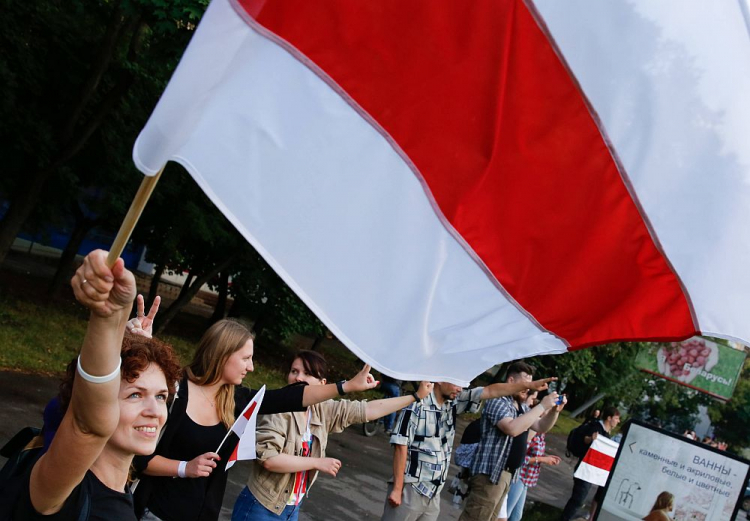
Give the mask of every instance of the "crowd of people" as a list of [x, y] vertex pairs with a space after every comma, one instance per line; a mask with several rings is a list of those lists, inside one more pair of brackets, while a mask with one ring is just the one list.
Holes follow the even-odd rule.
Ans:
[[[146, 315], [142, 296], [137, 296], [137, 318], [128, 320], [136, 294], [135, 279], [119, 259], [110, 270], [103, 251], [89, 253], [71, 282], [77, 300], [91, 311], [81, 354], [69, 365], [61, 392], [45, 410], [45, 448], [26, 474], [13, 509], [13, 519], [76, 520], [80, 519], [217, 520], [227, 484], [226, 458], [215, 452], [236, 418], [257, 392], [240, 384], [253, 369], [254, 341], [252, 332], [240, 322], [229, 319], [219, 321], [205, 332], [190, 363], [181, 369], [172, 347], [151, 337], [151, 326], [158, 309], [158, 299]], [[527, 491], [537, 484], [542, 465], [559, 465], [560, 457], [546, 454], [545, 435], [555, 424], [567, 398], [547, 388], [553, 378], [533, 380], [534, 368], [523, 361], [511, 363], [504, 382], [468, 389], [448, 382], [421, 382], [415, 392], [401, 394], [400, 382], [388, 381], [387, 398], [370, 401], [332, 400], [351, 392], [372, 389], [377, 385], [367, 365], [350, 380], [329, 383], [326, 360], [318, 352], [300, 351], [290, 365], [286, 387], [266, 391], [260, 407], [256, 431], [256, 454], [247, 483], [233, 505], [233, 521], [276, 519], [295, 520], [320, 472], [336, 477], [343, 463], [326, 455], [329, 434], [383, 417], [393, 450], [393, 474], [386, 487], [382, 521], [428, 521], [440, 518], [440, 494], [448, 477], [459, 414], [481, 412], [481, 417], [469, 427], [457, 451], [457, 461], [462, 467], [462, 521], [521, 520]], [[599, 435], [608, 435], [619, 420], [617, 409], [605, 408], [586, 438], [588, 444]], [[588, 493], [587, 485], [577, 480], [562, 519], [570, 519]]]

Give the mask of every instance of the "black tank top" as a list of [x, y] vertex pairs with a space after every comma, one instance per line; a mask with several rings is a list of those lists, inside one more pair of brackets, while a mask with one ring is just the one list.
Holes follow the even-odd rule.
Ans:
[[[156, 479], [148, 506], [149, 510], [159, 517], [165, 520], [188, 520], [195, 519], [202, 509], [206, 494], [209, 478], [176, 478], [166, 477]], [[221, 422], [212, 426], [203, 426], [196, 423], [186, 414], [178, 432], [176, 432], [168, 453], [163, 456], [168, 458], [181, 461], [189, 461], [203, 453], [216, 451], [228, 431]], [[212, 473], [223, 473], [226, 462], [220, 462]]]

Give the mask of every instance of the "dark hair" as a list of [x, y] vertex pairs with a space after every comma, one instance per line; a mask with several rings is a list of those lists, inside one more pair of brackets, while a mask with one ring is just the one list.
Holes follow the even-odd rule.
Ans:
[[506, 374], [506, 379], [512, 376], [520, 375], [522, 373], [526, 373], [532, 376], [535, 371], [535, 367], [523, 361], [516, 361], [511, 364], [508, 368]]
[[327, 373], [328, 369], [326, 360], [322, 355], [316, 352], [308, 350], [300, 350], [295, 356], [293, 360], [299, 359], [301, 360], [306, 373], [320, 380], [327, 378]]
[[601, 414], [601, 421], [605, 421], [609, 418], [615, 416], [620, 416], [620, 413], [618, 409], [612, 406], [608, 406], [603, 408]]
[[[136, 380], [145, 369], [152, 363], [156, 364], [164, 373], [168, 390], [171, 398], [175, 393], [176, 384], [181, 377], [182, 369], [175, 353], [171, 345], [152, 338], [150, 339], [140, 336], [126, 334], [122, 341], [121, 354], [121, 378], [131, 383]], [[76, 356], [68, 365], [59, 388], [59, 394], [60, 410], [62, 414], [66, 412], [70, 402], [76, 373], [78, 359]]]

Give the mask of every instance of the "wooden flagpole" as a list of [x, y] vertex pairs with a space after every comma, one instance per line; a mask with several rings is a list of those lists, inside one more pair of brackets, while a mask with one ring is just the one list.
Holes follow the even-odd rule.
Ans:
[[120, 256], [124, 249], [160, 177], [166, 167], [162, 167], [156, 175], [152, 176], [144, 176], [140, 186], [123, 221], [116, 237], [109, 252], [106, 263], [111, 268]]

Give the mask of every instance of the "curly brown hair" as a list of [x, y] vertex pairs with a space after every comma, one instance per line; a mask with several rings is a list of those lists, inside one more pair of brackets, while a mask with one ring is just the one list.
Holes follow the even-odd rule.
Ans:
[[177, 383], [181, 377], [182, 373], [181, 365], [171, 345], [153, 338], [149, 339], [144, 337], [132, 335], [127, 335], [123, 338], [121, 354], [122, 363], [121, 370], [121, 378], [131, 383], [135, 381], [139, 376], [150, 364], [154, 363], [161, 369], [165, 376], [170, 397], [174, 395]]
[[[152, 363], [156, 364], [164, 373], [171, 402], [176, 390], [176, 386], [182, 375], [182, 369], [176, 354], [171, 345], [153, 338], [150, 339], [140, 336], [126, 334], [122, 341], [121, 354], [122, 363], [121, 368], [121, 378], [131, 383], [137, 379], [141, 373]], [[68, 365], [59, 388], [59, 404], [61, 413], [65, 414], [69, 405], [76, 373], [78, 359], [76, 356]]]

